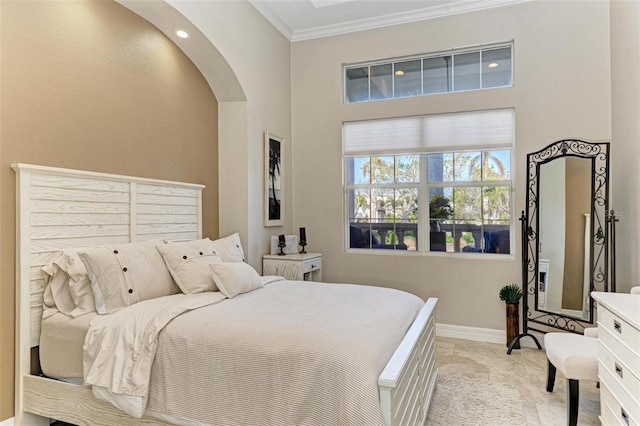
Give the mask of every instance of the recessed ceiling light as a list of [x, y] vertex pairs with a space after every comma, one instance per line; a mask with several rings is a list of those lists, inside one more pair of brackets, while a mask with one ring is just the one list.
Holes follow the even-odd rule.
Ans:
[[404, 71], [402, 70], [396, 70], [395, 73], [396, 76], [402, 76], [404, 75]]
[[493, 63], [489, 63], [488, 66], [490, 68], [495, 68], [499, 66], [500, 65], [496, 62], [491, 62]]
[[177, 32], [176, 30], [176, 35], [181, 38], [185, 39], [189, 37], [189, 35], [186, 31], [182, 30], [178, 30]]

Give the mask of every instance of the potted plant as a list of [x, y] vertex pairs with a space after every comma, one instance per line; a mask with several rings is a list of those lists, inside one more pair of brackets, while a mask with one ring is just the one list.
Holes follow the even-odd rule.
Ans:
[[[506, 325], [507, 337], [506, 345], [508, 346], [519, 334], [519, 302], [523, 295], [522, 289], [519, 285], [512, 283], [501, 288], [499, 294], [500, 299], [506, 303]], [[521, 347], [517, 341], [513, 348], [518, 349]]]
[[430, 233], [430, 251], [446, 251], [446, 232], [442, 229], [441, 220], [451, 219], [453, 217], [454, 211], [449, 199], [441, 194], [435, 194], [431, 199], [429, 205]]

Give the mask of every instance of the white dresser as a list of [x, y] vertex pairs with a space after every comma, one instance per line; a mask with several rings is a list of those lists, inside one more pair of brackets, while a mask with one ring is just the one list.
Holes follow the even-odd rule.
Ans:
[[599, 375], [601, 386], [601, 413], [600, 420], [603, 425], [621, 425], [640, 426], [640, 295], [632, 294], [593, 292], [592, 296], [598, 305], [598, 347]]
[[322, 254], [318, 253], [307, 253], [303, 254], [273, 255], [263, 255], [263, 275], [275, 275], [282, 276], [286, 279], [290, 280], [307, 281], [322, 281]]

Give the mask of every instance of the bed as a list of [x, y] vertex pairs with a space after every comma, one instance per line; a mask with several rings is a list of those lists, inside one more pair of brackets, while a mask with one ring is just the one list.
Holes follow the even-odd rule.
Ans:
[[[187, 348], [177, 358], [186, 357], [206, 344], [169, 343], [194, 328], [189, 321], [198, 321], [202, 324], [226, 324], [214, 333], [221, 338], [226, 334], [230, 340], [211, 344], [205, 354], [237, 344], [236, 353], [244, 347], [249, 361], [245, 367], [217, 362], [208, 365], [207, 369], [219, 368], [217, 379], [229, 389], [245, 378], [264, 394], [284, 394], [293, 375], [276, 365], [276, 374], [266, 375], [259, 360], [280, 360], [295, 352], [320, 370], [304, 373], [318, 379], [317, 386], [308, 388], [305, 394], [315, 402], [309, 405], [318, 409], [336, 403], [364, 407], [361, 415], [346, 411], [343, 417], [329, 419], [326, 413], [299, 415], [299, 409], [288, 400], [292, 413], [273, 413], [263, 423], [277, 424], [285, 421], [297, 424], [364, 424], [409, 425], [422, 424], [426, 418], [436, 380], [434, 311], [437, 298], [418, 305], [407, 294], [380, 288], [371, 291], [371, 304], [378, 298], [398, 298], [397, 306], [406, 301], [414, 310], [407, 320], [400, 311], [387, 311], [388, 319], [400, 318], [402, 335], [383, 339], [391, 347], [373, 351], [371, 368], [362, 377], [377, 369], [376, 377], [368, 377], [357, 393], [370, 396], [368, 400], [352, 401], [349, 395], [339, 396], [361, 378], [343, 382], [329, 375], [323, 382], [318, 372], [329, 369], [332, 362], [344, 371], [356, 371], [361, 357], [377, 336], [340, 336], [354, 345], [334, 345], [345, 353], [322, 353], [317, 362], [306, 352], [315, 339], [304, 341], [304, 335], [337, 337], [327, 324], [340, 321], [340, 312], [357, 311], [363, 286], [344, 284], [305, 283], [262, 277], [255, 290], [223, 298], [212, 296], [217, 291], [186, 295], [179, 293], [142, 301], [108, 315], [83, 314], [74, 321], [43, 311], [45, 284], [41, 270], [61, 250], [85, 247], [90, 248], [148, 242], [160, 239], [173, 242], [187, 242], [202, 239], [201, 208], [201, 185], [21, 164], [13, 164], [17, 178], [16, 354], [16, 425], [43, 425], [53, 418], [77, 424], [105, 425], [120, 424], [213, 424], [207, 413], [189, 416], [206, 406], [205, 402], [198, 403], [186, 413], [162, 413], [165, 406], [175, 405], [176, 397], [164, 393], [181, 378], [193, 384], [195, 399], [212, 380], [195, 383], [201, 373], [184, 371], [176, 375], [179, 366], [169, 366], [177, 356], [156, 347]], [[163, 304], [173, 307], [184, 305], [184, 310], [166, 320], [166, 327], [150, 338], [159, 345], [153, 345], [149, 390], [138, 418], [95, 396], [90, 386], [58, 379], [77, 376], [77, 358], [68, 357], [69, 366], [49, 355], [59, 348], [87, 333], [87, 342], [93, 342], [87, 330], [105, 322], [104, 330], [113, 330], [113, 322], [136, 310], [165, 312]], [[339, 299], [352, 304], [353, 309], [335, 307], [335, 298], [291, 315], [300, 315], [299, 327], [279, 327], [267, 321], [278, 321], [278, 316], [260, 317], [267, 311], [283, 312], [286, 306], [296, 306], [309, 299], [320, 300], [329, 292], [337, 293]], [[242, 333], [264, 333], [268, 330], [287, 330], [300, 327], [302, 337], [291, 338], [288, 334], [279, 335], [280, 342], [254, 353], [255, 337], [238, 338]], [[233, 406], [233, 398], [226, 400], [215, 394], [230, 415], [220, 422], [241, 424], [251, 417], [232, 417], [248, 405]], [[323, 325], [327, 329], [305, 328], [304, 313], [316, 308], [318, 315], [326, 315]], [[45, 328], [42, 339], [43, 369], [56, 378], [44, 376], [32, 366], [41, 344], [41, 327]], [[264, 326], [264, 330], [254, 327], [232, 329], [225, 325], [246, 323], [247, 315]], [[371, 327], [367, 306], [365, 302], [356, 318], [362, 318], [362, 327]], [[283, 402], [270, 395], [262, 404], [278, 408]], [[234, 369], [237, 373], [223, 380], [221, 374]], [[270, 299], [282, 304], [262, 309]], [[91, 345], [87, 344], [87, 358], [91, 359]], [[234, 358], [230, 351], [220, 359]], [[340, 366], [350, 353], [353, 359]], [[238, 388], [250, 397], [250, 389]], [[269, 387], [270, 392], [263, 392], [259, 386]], [[390, 325], [389, 335], [398, 334]], [[255, 396], [250, 407], [259, 405]], [[375, 408], [371, 404], [371, 395], [375, 395]], [[66, 330], [57, 334], [50, 330]], [[286, 344], [301, 344], [298, 348]], [[131, 322], [128, 317], [120, 323]]]

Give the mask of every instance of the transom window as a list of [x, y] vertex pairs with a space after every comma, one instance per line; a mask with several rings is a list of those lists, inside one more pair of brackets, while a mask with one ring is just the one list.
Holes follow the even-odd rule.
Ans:
[[514, 111], [510, 109], [343, 123], [343, 132], [347, 231], [346, 248], [351, 249], [440, 252], [461, 252], [507, 254], [511, 253], [511, 187], [511, 155], [513, 144]]
[[344, 67], [344, 75], [345, 103], [349, 103], [462, 91], [512, 86], [512, 44], [503, 44], [431, 54], [415, 57], [349, 65]]

